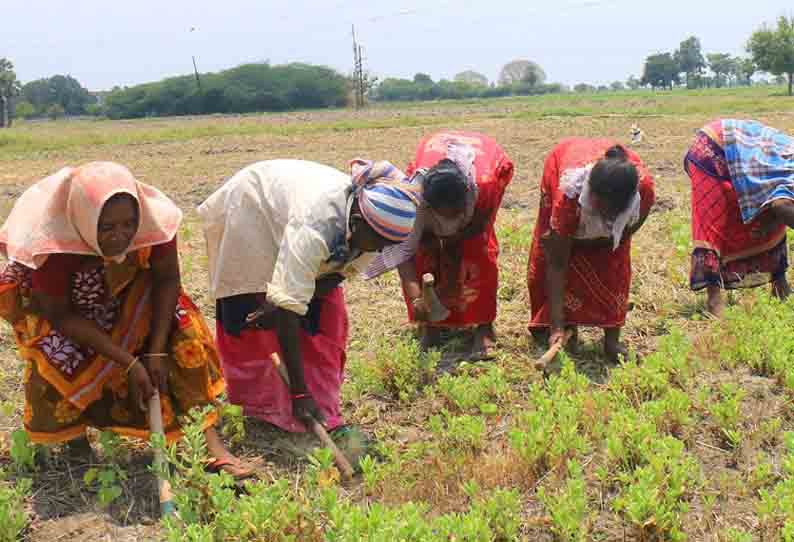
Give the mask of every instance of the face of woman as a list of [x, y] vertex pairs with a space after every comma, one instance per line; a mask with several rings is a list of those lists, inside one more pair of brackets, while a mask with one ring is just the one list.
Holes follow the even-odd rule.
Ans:
[[443, 218], [449, 220], [455, 220], [459, 218], [465, 214], [465, 206], [441, 206], [439, 207], [433, 208], [433, 213], [434, 212]]
[[109, 257], [115, 257], [124, 253], [130, 245], [138, 229], [138, 210], [134, 199], [126, 197], [113, 198], [105, 204], [99, 219], [97, 234], [98, 244], [104, 256]]
[[356, 248], [364, 252], [377, 252], [393, 244], [393, 242], [381, 236], [361, 218], [355, 218], [354, 227], [352, 232], [351, 245]]

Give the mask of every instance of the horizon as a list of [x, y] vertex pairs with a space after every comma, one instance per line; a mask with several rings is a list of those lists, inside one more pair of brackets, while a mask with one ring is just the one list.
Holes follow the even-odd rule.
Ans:
[[[625, 0], [571, 0], [527, 6], [514, 0], [503, 0], [485, 6], [465, 1], [439, 0], [434, 2], [404, 1], [395, 6], [382, 0], [367, 2], [356, 0], [317, 6], [310, 0], [266, 6], [254, 0], [239, 0], [231, 5], [235, 10], [206, 1], [173, 0], [166, 6], [143, 0], [136, 5], [108, 6], [96, 0], [85, 0], [77, 6], [64, 0], [34, 0], [26, 6], [12, 5], [4, 11], [14, 26], [0, 35], [0, 52], [14, 63], [16, 74], [23, 83], [59, 74], [70, 75], [94, 92], [158, 81], [165, 78], [192, 74], [195, 55], [200, 73], [212, 73], [250, 62], [268, 62], [273, 65], [302, 62], [329, 66], [346, 75], [352, 71], [351, 25], [355, 23], [358, 40], [364, 49], [365, 68], [381, 79], [391, 77], [411, 79], [415, 73], [428, 73], [434, 80], [453, 79], [456, 73], [472, 69], [495, 81], [503, 64], [521, 57], [538, 63], [547, 74], [547, 81], [572, 86], [578, 83], [604, 85], [633, 76], [641, 77], [644, 60], [650, 54], [675, 50], [681, 41], [694, 34], [701, 40], [704, 54], [714, 52], [743, 55], [745, 42], [753, 30], [787, 13], [778, 1], [758, 0], [751, 15], [724, 9], [724, 3], [709, 1], [693, 6], [680, 0], [639, 8]], [[45, 20], [30, 17], [38, 4], [53, 15]], [[85, 26], [100, 6], [104, 13], [101, 25]], [[689, 22], [682, 24], [682, 13], [689, 13]], [[76, 31], [62, 33], [63, 27]]]

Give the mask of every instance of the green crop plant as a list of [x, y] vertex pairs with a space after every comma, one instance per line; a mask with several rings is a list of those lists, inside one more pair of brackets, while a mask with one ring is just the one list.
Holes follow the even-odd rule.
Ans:
[[775, 482], [778, 477], [775, 471], [775, 467], [767, 455], [763, 453], [759, 453], [753, 468], [747, 472], [748, 481], [752, 488], [756, 489], [756, 490], [770, 485]]
[[434, 387], [434, 391], [444, 399], [449, 408], [454, 408], [462, 412], [476, 412], [487, 414], [494, 413], [494, 407], [499, 400], [504, 398], [509, 390], [509, 386], [504, 369], [498, 366], [490, 366], [483, 374], [473, 375], [471, 371], [455, 376], [447, 374], [441, 376]]
[[455, 450], [477, 452], [481, 451], [485, 445], [486, 422], [483, 416], [474, 416], [466, 414], [455, 416], [444, 410], [441, 414], [431, 417], [429, 421], [429, 429], [436, 436], [441, 447], [445, 450]]
[[746, 395], [746, 391], [741, 388], [737, 385], [732, 383], [725, 383], [720, 386], [719, 394], [720, 400], [711, 404], [710, 409], [721, 436], [725, 443], [733, 449], [738, 449], [743, 439], [743, 434], [741, 430], [741, 425], [743, 418], [741, 408], [741, 402]]
[[223, 421], [222, 431], [224, 436], [232, 444], [239, 444], [243, 442], [246, 436], [245, 421], [242, 407], [238, 405], [228, 404], [224, 404], [220, 410], [221, 417]]
[[372, 393], [378, 395], [387, 395], [404, 403], [408, 402], [416, 398], [434, 375], [441, 353], [437, 351], [422, 352], [418, 342], [410, 337], [386, 337], [378, 342], [373, 353], [374, 359], [352, 359], [349, 367], [354, 395], [359, 397], [366, 393]]
[[528, 469], [538, 475], [576, 455], [589, 452], [593, 446], [589, 438], [600, 430], [600, 424], [592, 419], [587, 419], [588, 412], [586, 407], [594, 402], [593, 393], [586, 378], [576, 372], [571, 361], [565, 359], [560, 376], [553, 376], [544, 384], [532, 384], [529, 391], [529, 405], [527, 411], [520, 414], [509, 436], [511, 446]]
[[661, 433], [670, 433], [676, 436], [681, 436], [685, 430], [692, 426], [693, 421], [691, 415], [692, 403], [688, 395], [680, 390], [675, 388], [670, 388], [663, 397], [657, 400], [645, 402], [641, 406], [641, 411], [647, 419], [653, 420], [656, 425], [657, 430]]
[[32, 484], [29, 479], [23, 478], [13, 482], [4, 480], [6, 474], [0, 471], [0, 542], [15, 542], [21, 539], [23, 533], [27, 528], [30, 521], [30, 517], [24, 505], [24, 501], [29, 495]]
[[682, 517], [688, 510], [687, 499], [699, 485], [701, 478], [697, 461], [685, 451], [684, 443], [670, 436], [654, 441], [643, 453], [642, 466], [638, 466], [632, 471], [622, 473], [617, 476], [624, 488], [613, 503], [613, 508], [620, 513], [642, 538], [651, 537], [658, 537], [674, 540], [681, 540], [685, 538], [682, 528]]
[[636, 466], [642, 464], [646, 451], [660, 436], [655, 422], [630, 406], [623, 406], [616, 409], [611, 416], [606, 431], [606, 438], [607, 456], [609, 463], [624, 471], [632, 469]]
[[[771, 490], [763, 488], [758, 491], [759, 500], [756, 506], [756, 510], [762, 525], [767, 530], [779, 530], [780, 537], [785, 539], [784, 532], [787, 525], [794, 526], [794, 483], [794, 432], [786, 432], [784, 438], [786, 453], [782, 460], [780, 479]], [[794, 533], [789, 526], [790, 535]]]
[[585, 481], [581, 465], [576, 460], [568, 461], [568, 478], [563, 488], [555, 494], [548, 494], [544, 488], [538, 489], [538, 497], [551, 517], [553, 531], [557, 539], [563, 542], [581, 542], [585, 540], [589, 530], [590, 514], [588, 507]]
[[740, 529], [733, 527], [729, 527], [731, 528], [726, 529], [720, 538], [721, 542], [751, 542], [754, 540], [752, 534]]

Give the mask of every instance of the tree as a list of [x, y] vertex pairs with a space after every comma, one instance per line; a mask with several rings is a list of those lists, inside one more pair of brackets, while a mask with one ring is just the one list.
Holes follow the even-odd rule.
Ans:
[[47, 110], [47, 116], [52, 120], [56, 120], [64, 116], [65, 111], [63, 107], [59, 104], [56, 103], [49, 106]]
[[642, 84], [640, 80], [633, 75], [630, 75], [626, 82], [626, 85], [629, 89], [634, 90], [638, 89]]
[[474, 85], [480, 85], [487, 86], [489, 83], [488, 78], [484, 75], [478, 72], [471, 70], [467, 70], [456, 74], [453, 81], [458, 82], [466, 83]]
[[9, 112], [9, 107], [11, 99], [18, 95], [20, 90], [20, 84], [16, 76], [12, 62], [6, 58], [0, 57], [0, 128], [6, 127], [10, 127], [11, 123]]
[[757, 66], [752, 58], [737, 58], [738, 75], [742, 82], [748, 86], [752, 86], [752, 77], [757, 71]]
[[707, 65], [703, 56], [700, 40], [696, 36], [692, 36], [680, 43], [679, 48], [674, 54], [674, 60], [678, 65], [680, 70], [686, 74], [686, 80], [687, 88], [693, 88], [693, 81], [695, 81], [695, 76], [701, 75], [703, 70]]
[[721, 87], [725, 76], [729, 76], [733, 71], [735, 66], [734, 59], [728, 53], [714, 53], [712, 54], [707, 54], [708, 64], [715, 77], [715, 83], [718, 88]]
[[576, 85], [573, 88], [576, 93], [592, 93], [597, 90], [595, 86], [585, 83], [580, 83]]
[[26, 101], [22, 100], [23, 101], [18, 101], [15, 105], [15, 116], [21, 118], [29, 118], [35, 116], [36, 111], [33, 105]]
[[499, 81], [499, 86], [510, 86], [516, 83], [522, 82], [527, 83], [533, 86], [545, 83], [546, 75], [542, 68], [537, 64], [531, 61], [519, 59], [510, 62], [504, 66], [500, 72]]
[[41, 79], [27, 83], [22, 89], [25, 99], [35, 107], [38, 114], [46, 114], [51, 105], [59, 105], [66, 115], [78, 115], [85, 114], [87, 106], [95, 102], [96, 98], [75, 79], [68, 75], [56, 75], [52, 77]]
[[428, 74], [422, 73], [417, 73], [414, 77], [413, 82], [417, 84], [430, 85], [434, 84], [432, 78]]
[[786, 75], [788, 79], [788, 96], [794, 95], [794, 16], [790, 17], [781, 16], [777, 22], [777, 27], [773, 29], [765, 25], [751, 35], [747, 47], [758, 69], [769, 72], [777, 76]]
[[612, 91], [621, 91], [625, 90], [625, 88], [624, 84], [620, 81], [613, 81], [615, 82], [611, 83], [610, 87]]
[[643, 85], [650, 85], [654, 88], [668, 88], [672, 90], [673, 84], [679, 82], [679, 67], [671, 53], [662, 53], [648, 56], [645, 63], [643, 76], [641, 82]]

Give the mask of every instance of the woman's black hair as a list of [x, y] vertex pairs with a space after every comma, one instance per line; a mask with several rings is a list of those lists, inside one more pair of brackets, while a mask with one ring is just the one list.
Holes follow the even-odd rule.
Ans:
[[621, 145], [615, 145], [606, 151], [604, 157], [595, 164], [590, 175], [590, 188], [597, 197], [606, 203], [611, 213], [616, 215], [626, 210], [635, 196], [639, 182], [639, 174], [635, 165], [629, 161], [627, 152]]
[[467, 187], [464, 173], [454, 161], [444, 158], [426, 172], [421, 181], [423, 192], [423, 198], [431, 208], [459, 208], [465, 206]]

